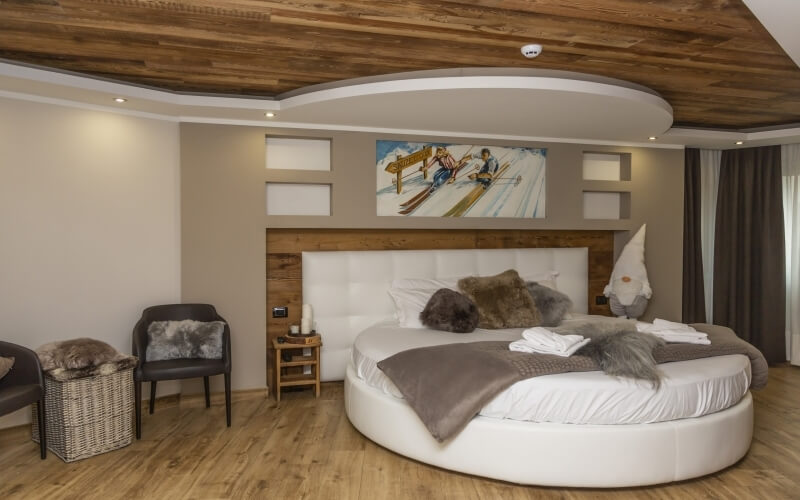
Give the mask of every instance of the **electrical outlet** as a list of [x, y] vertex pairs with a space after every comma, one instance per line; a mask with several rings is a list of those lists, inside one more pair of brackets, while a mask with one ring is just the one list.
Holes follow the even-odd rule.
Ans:
[[606, 296], [600, 295], [601, 296], [596, 296], [595, 301], [596, 305], [604, 305], [608, 304], [608, 300]]
[[288, 317], [288, 307], [284, 306], [280, 307], [273, 307], [272, 310], [272, 317], [275, 318], [284, 318]]

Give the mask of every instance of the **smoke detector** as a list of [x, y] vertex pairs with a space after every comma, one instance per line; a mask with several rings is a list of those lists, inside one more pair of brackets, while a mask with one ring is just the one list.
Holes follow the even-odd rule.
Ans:
[[536, 57], [541, 54], [542, 50], [542, 46], [539, 44], [528, 44], [521, 47], [521, 52], [525, 57], [530, 59]]

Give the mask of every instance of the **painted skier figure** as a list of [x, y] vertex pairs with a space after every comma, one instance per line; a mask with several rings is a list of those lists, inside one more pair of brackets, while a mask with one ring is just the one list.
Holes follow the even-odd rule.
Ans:
[[492, 180], [492, 176], [496, 173], [499, 167], [499, 164], [495, 157], [493, 156], [488, 148], [483, 148], [479, 154], [473, 155], [473, 158], [480, 158], [484, 163], [477, 174], [475, 176], [475, 180], [483, 185], [483, 189], [487, 189]]
[[440, 167], [434, 175], [432, 184], [430, 188], [431, 192], [446, 182], [453, 183], [456, 179], [456, 171], [460, 165], [445, 147], [436, 147], [435, 155], [421, 169], [427, 169], [435, 163], [439, 163]]

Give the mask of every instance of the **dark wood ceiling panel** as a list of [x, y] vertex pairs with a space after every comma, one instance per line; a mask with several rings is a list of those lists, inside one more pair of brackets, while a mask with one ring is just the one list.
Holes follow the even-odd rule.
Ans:
[[[317, 83], [407, 71], [464, 67], [520, 67], [577, 71], [628, 80], [656, 90], [674, 107], [675, 124], [724, 128], [750, 128], [800, 122], [800, 70], [739, 0], [571, 0], [388, 1], [287, 0], [271, 1], [247, 0], [45, 0], [36, 2], [0, 0], [0, 54], [3, 58], [179, 91], [265, 96], [269, 97]], [[539, 58], [530, 61], [520, 56], [518, 47], [527, 42], [543, 43], [545, 50]]]

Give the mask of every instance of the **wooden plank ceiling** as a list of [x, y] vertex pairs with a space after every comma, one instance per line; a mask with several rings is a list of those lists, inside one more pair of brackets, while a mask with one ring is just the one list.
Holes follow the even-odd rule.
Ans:
[[[474, 1], [302, 0], [261, 1], [257, 0], [0, 0], [0, 58], [74, 71], [178, 91], [263, 96], [273, 96], [313, 84], [406, 71], [462, 67], [522, 67], [577, 71], [628, 80], [657, 90], [673, 106], [676, 125], [739, 129], [800, 122], [800, 70], [739, 0], [481, 0]], [[535, 60], [526, 60], [519, 53], [520, 45], [534, 41], [544, 45], [544, 53]]]

